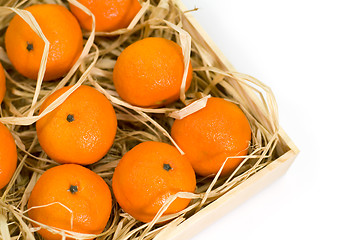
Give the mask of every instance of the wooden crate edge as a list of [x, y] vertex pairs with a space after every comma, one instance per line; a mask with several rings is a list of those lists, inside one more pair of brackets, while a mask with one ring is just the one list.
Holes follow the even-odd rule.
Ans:
[[[283, 129], [280, 126], [279, 135], [284, 141], [289, 148], [289, 150], [273, 162], [238, 186], [233, 189], [179, 225], [178, 226], [160, 234], [154, 239], [159, 240], [176, 240], [189, 239], [217, 220], [266, 187], [285, 174], [294, 161], [299, 152], [300, 151]], [[236, 71], [236, 70], [198, 22], [191, 13], [186, 13], [186, 19], [198, 33], [205, 43], [213, 52], [217, 57], [218, 62], [228, 70], [231, 71]], [[183, 12], [187, 10], [187, 9], [181, 0], [173, 0]]]
[[154, 239], [159, 240], [178, 240], [189, 239], [226, 214], [262, 190], [286, 173], [296, 157], [297, 153], [291, 149], [279, 158], [257, 173], [252, 176], [244, 182], [204, 208], [197, 213], [186, 220], [175, 228], [172, 229], [161, 234]]

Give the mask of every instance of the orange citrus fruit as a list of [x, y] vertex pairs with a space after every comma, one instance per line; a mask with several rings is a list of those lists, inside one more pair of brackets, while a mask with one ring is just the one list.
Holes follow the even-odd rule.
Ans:
[[[144, 107], [159, 107], [175, 101], [179, 99], [180, 89], [184, 72], [184, 60], [181, 47], [174, 42], [163, 38], [154, 37], [152, 38], [146, 38], [136, 42], [127, 47], [118, 57], [113, 73], [113, 79], [116, 90], [122, 99], [134, 105]], [[186, 81], [186, 91], [189, 87], [192, 79], [192, 67], [190, 63]]]
[[[95, 20], [95, 32], [110, 32], [122, 28], [126, 28], [142, 7], [138, 1], [139, 0], [109, 0], [105, 1], [101, 0], [78, 0], [78, 2], [82, 4], [94, 14]], [[81, 27], [90, 32], [92, 25], [92, 18], [81, 10], [81, 9], [71, 4], [70, 5], [70, 9], [80, 23]]]
[[[87, 168], [74, 164], [65, 164], [51, 168], [43, 173], [35, 185], [28, 201], [29, 217], [38, 222], [48, 226], [85, 234], [100, 234], [104, 229], [110, 216], [112, 205], [112, 200], [109, 187], [101, 177]], [[62, 239], [61, 235], [52, 233], [42, 228], [37, 232], [48, 240], [53, 240]]]
[[2, 65], [0, 62], [0, 105], [5, 95], [6, 89], [6, 83], [4, 70]]
[[15, 142], [10, 132], [6, 126], [4, 126], [0, 121], [0, 141], [1, 139], [0, 148], [0, 189], [7, 185], [14, 173], [16, 169], [17, 161], [17, 151]]
[[[138, 220], [144, 222], [150, 222], [155, 216], [168, 197], [179, 192], [194, 192], [196, 185], [195, 173], [187, 159], [179, 153], [177, 149], [169, 144], [157, 142], [144, 142], [134, 147], [123, 156], [115, 170], [112, 182], [112, 187], [117, 201], [124, 211], [128, 213]], [[187, 207], [190, 201], [189, 199], [177, 198], [169, 207], [165, 212], [164, 215], [175, 213], [180, 211]]]
[[[180, 120], [175, 120], [171, 130], [171, 134], [175, 141], [185, 153], [185, 155], [190, 161], [196, 173], [203, 176], [215, 175], [228, 157], [239, 156], [243, 156], [247, 154], [250, 141], [251, 141], [251, 130], [249, 122], [244, 114], [238, 106], [221, 98], [211, 97], [208, 101], [206, 107]], [[220, 175], [227, 175], [239, 165], [243, 158], [229, 158], [226, 163]]]
[[[110, 102], [105, 96], [95, 89], [89, 86], [82, 85], [76, 90], [57, 108], [36, 122], [36, 126], [37, 134], [40, 145], [49, 157], [60, 163], [74, 163], [86, 165], [93, 163], [101, 159], [108, 151], [112, 145], [117, 131], [117, 121], [115, 111]], [[45, 100], [40, 109], [40, 113], [61, 95], [71, 87], [69, 86], [58, 90], [51, 95]]]
[[[75, 17], [63, 6], [52, 4], [39, 4], [24, 8], [33, 15], [45, 36], [50, 43], [50, 49], [49, 51], [44, 80], [53, 80], [59, 78], [68, 72], [81, 54], [83, 47], [83, 40], [80, 26]], [[37, 79], [37, 77], [44, 48], [45, 45], [43, 41], [22, 18], [16, 15], [11, 21], [5, 34], [5, 43], [7, 54], [15, 69], [23, 75], [31, 79]]]

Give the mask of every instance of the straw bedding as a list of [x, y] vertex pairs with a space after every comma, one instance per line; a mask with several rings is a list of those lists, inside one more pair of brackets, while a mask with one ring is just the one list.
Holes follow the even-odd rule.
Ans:
[[[197, 179], [197, 186], [195, 194], [179, 193], [178, 196], [192, 199], [191, 203], [184, 211], [164, 218], [171, 219], [167, 224], [159, 225], [155, 224], [161, 214], [176, 196], [170, 197], [152, 223], [142, 224], [121, 210], [114, 199], [111, 217], [105, 230], [97, 239], [152, 239], [168, 228], [173, 228], [266, 166], [285, 151], [279, 142], [277, 112], [276, 104], [270, 89], [259, 81], [247, 75], [230, 71], [222, 66], [214, 55], [201, 41], [194, 30], [182, 28], [189, 12], [184, 12], [171, 0], [152, 1], [141, 2], [143, 7], [128, 28], [109, 33], [84, 32], [84, 49], [80, 58], [69, 73], [58, 81], [46, 82], [42, 81], [48, 45], [45, 45], [42, 67], [37, 81], [27, 79], [18, 74], [11, 65], [4, 49], [4, 34], [7, 26], [14, 13], [21, 15], [41, 37], [40, 28], [31, 20], [32, 16], [21, 10], [27, 6], [39, 3], [54, 3], [68, 6], [68, 1], [52, 0], [35, 0], [23, 1], [9, 0], [2, 3], [0, 9], [0, 59], [6, 71], [7, 85], [7, 94], [1, 106], [1, 122], [7, 125], [15, 138], [18, 149], [18, 167], [9, 185], [1, 190], [0, 207], [0, 231], [3, 239], [42, 239], [31, 225], [32, 220], [27, 217], [27, 201], [30, 193], [40, 175], [46, 170], [58, 164], [47, 157], [41, 148], [36, 137], [35, 122], [62, 103], [70, 93], [82, 84], [91, 85], [106, 95], [115, 108], [118, 120], [118, 128], [115, 142], [107, 155], [98, 162], [87, 167], [101, 176], [110, 186], [113, 172], [120, 158], [130, 149], [137, 144], [144, 141], [158, 141], [176, 144], [172, 140], [169, 133], [174, 118], [180, 118], [197, 110], [205, 103], [208, 96], [222, 97], [237, 104], [245, 113], [251, 125], [252, 131], [252, 140], [249, 147], [249, 154], [231, 176], [225, 178], [219, 176]], [[145, 109], [132, 106], [121, 100], [117, 94], [112, 82], [112, 70], [118, 56], [125, 47], [137, 40], [152, 36], [158, 36], [176, 41], [183, 49], [186, 65], [191, 60], [194, 69], [193, 82], [188, 92], [181, 91], [181, 100], [160, 109]], [[65, 85], [75, 85], [70, 90], [60, 97], [39, 116], [38, 111], [41, 104], [47, 96]], [[81, 239], [91, 236], [55, 229], [39, 224], [43, 227], [66, 236], [71, 236]], [[77, 5], [75, 0], [70, 1]], [[199, 100], [191, 105], [194, 100]]]

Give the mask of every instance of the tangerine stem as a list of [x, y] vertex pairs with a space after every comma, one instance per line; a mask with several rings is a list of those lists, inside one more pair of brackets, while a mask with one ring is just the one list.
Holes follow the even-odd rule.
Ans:
[[69, 114], [67, 117], [67, 121], [69, 122], [73, 122], [75, 119], [74, 120], [74, 115], [73, 114]]
[[167, 171], [172, 170], [171, 166], [169, 165], [171, 164], [165, 164], [165, 162], [163, 165], [163, 169]]
[[69, 190], [72, 194], [76, 194], [74, 193], [78, 192], [78, 187], [75, 185], [71, 185], [69, 189]]
[[27, 42], [27, 47], [26, 48], [29, 52], [33, 50], [33, 45], [34, 44]]

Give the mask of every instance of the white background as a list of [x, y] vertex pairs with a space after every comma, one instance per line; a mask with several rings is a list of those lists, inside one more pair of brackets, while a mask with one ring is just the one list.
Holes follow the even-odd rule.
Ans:
[[183, 0], [188, 8], [199, 7], [198, 11], [193, 14], [214, 41], [236, 68], [240, 72], [254, 76], [272, 88], [278, 103], [280, 115], [280, 124], [300, 149], [300, 153], [286, 175], [264, 190], [216, 222], [196, 236], [194, 240], [236, 239], [249, 240], [275, 239], [279, 240], [314, 239], [360, 239], [360, 159], [360, 116], [360, 91], [360, 11], [359, 1], [335, 1], [305, 0], [301, 1], [281, 0], [253, 0], [249, 1], [229, 0]]

